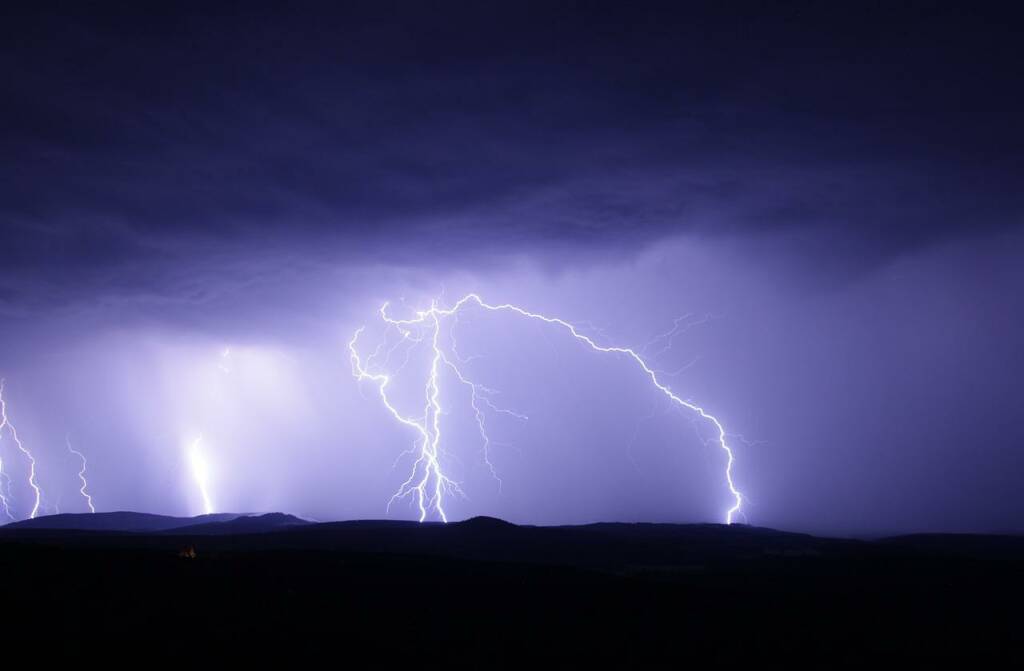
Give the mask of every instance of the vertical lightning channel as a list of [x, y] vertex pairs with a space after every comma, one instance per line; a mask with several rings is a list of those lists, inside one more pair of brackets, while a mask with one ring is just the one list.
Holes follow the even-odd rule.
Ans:
[[[457, 353], [449, 357], [442, 349], [439, 338], [442, 318], [455, 317], [465, 306], [474, 305], [488, 312], [508, 312], [560, 328], [576, 340], [596, 352], [619, 355], [631, 360], [658, 391], [676, 405], [693, 413], [713, 427], [716, 436], [715, 441], [725, 457], [724, 481], [734, 502], [724, 514], [726, 524], [732, 524], [735, 515], [740, 514], [744, 498], [732, 479], [735, 456], [723, 424], [703, 407], [678, 396], [636, 350], [624, 347], [600, 345], [570, 322], [527, 310], [514, 304], [490, 304], [474, 293], [466, 295], [449, 308], [441, 308], [434, 300], [428, 310], [417, 311], [411, 319], [397, 319], [389, 316], [387, 302], [378, 311], [388, 328], [396, 328], [405, 338], [412, 329], [429, 329], [433, 351], [426, 389], [428, 402], [421, 420], [402, 416], [390, 401], [386, 391], [391, 378], [383, 372], [370, 372], [360, 359], [355, 345], [364, 328], [358, 329], [348, 345], [356, 380], [372, 380], [377, 384], [380, 395], [391, 414], [400, 422], [416, 429], [421, 434], [417, 442], [419, 455], [410, 478], [403, 483], [391, 501], [413, 494], [418, 498], [421, 522], [426, 518], [428, 510], [434, 509], [443, 521], [447, 521], [442, 498], [448, 484], [455, 485], [444, 474], [440, 464], [441, 446], [439, 367], [441, 363], [454, 371], [459, 381], [471, 388], [471, 405], [485, 445], [485, 458], [494, 473], [487, 451], [490, 441], [487, 435], [480, 404], [484, 403], [495, 409], [481, 392], [484, 388], [470, 381], [454, 362], [459, 360]], [[671, 344], [671, 340], [680, 329], [679, 319], [669, 332], [655, 339]]]
[[12, 521], [16, 520], [10, 508], [11, 491], [10, 479], [4, 470], [4, 462], [0, 454], [0, 507], [6, 517]]
[[439, 399], [440, 393], [439, 372], [442, 355], [439, 347], [440, 321], [435, 312], [433, 316], [433, 326], [432, 341], [433, 353], [427, 389], [428, 405], [424, 414], [431, 417], [432, 434], [429, 449], [427, 453], [427, 469], [419, 485], [422, 489], [429, 487], [429, 483], [433, 479], [433, 492], [428, 501], [429, 506], [435, 508], [443, 521], [447, 523], [447, 515], [443, 507], [443, 494], [447, 479], [440, 469], [439, 453], [441, 436], [441, 418], [442, 410]]
[[214, 507], [209, 492], [209, 467], [204, 455], [200, 447], [203, 439], [203, 435], [199, 435], [190, 445], [188, 451], [188, 457], [194, 481], [200, 493], [203, 505], [203, 514], [210, 514], [214, 512]]
[[87, 461], [85, 455], [72, 447], [69, 436], [66, 435], [66, 444], [69, 452], [77, 456], [81, 461], [81, 468], [78, 474], [81, 484], [79, 492], [85, 500], [91, 513], [96, 513], [92, 497], [87, 491], [88, 483], [86, 476], [87, 466]]
[[0, 456], [0, 508], [5, 516], [14, 522], [15, 519], [10, 509], [10, 479], [3, 470], [3, 461]]
[[[4, 428], [8, 429], [12, 439], [17, 448], [27, 459], [29, 463], [29, 474], [28, 483], [34, 494], [34, 503], [29, 517], [33, 519], [37, 516], [41, 504], [42, 492], [36, 478], [36, 462], [34, 456], [24, 445], [19, 438], [15, 426], [9, 421], [4, 394], [5, 380], [0, 378], [0, 436]], [[7, 515], [12, 516], [8, 507], [8, 497], [4, 494], [2, 504]]]

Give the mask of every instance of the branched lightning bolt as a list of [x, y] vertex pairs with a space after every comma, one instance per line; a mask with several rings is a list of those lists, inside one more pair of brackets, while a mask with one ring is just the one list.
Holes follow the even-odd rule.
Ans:
[[[6, 402], [3, 396], [5, 380], [0, 379], [0, 435], [5, 427], [7, 428], [18, 450], [22, 452], [29, 461], [29, 475], [28, 482], [34, 493], [34, 502], [29, 518], [36, 518], [41, 504], [42, 492], [36, 480], [36, 462], [34, 456], [22, 443], [13, 424], [9, 421], [6, 410]], [[8, 505], [8, 494], [3, 494], [2, 499], [2, 505], [6, 514], [10, 517], [11, 515]]]
[[[380, 396], [387, 409], [397, 421], [416, 430], [418, 437], [412, 452], [419, 450], [409, 477], [389, 501], [388, 508], [396, 501], [414, 494], [420, 513], [420, 521], [424, 520], [432, 509], [445, 523], [448, 518], [443, 506], [443, 493], [448, 492], [460, 492], [458, 484], [443, 474], [439, 459], [441, 405], [440, 407], [438, 376], [442, 355], [439, 347], [440, 321], [435, 316], [431, 338], [434, 350], [425, 390], [426, 403], [422, 417], [406, 417], [392, 403], [386, 390], [392, 378], [387, 374], [370, 372], [361, 360], [356, 347], [358, 339], [364, 329], [358, 329], [348, 343], [354, 375], [359, 380], [370, 380], [377, 384]], [[382, 307], [382, 316], [387, 317]], [[408, 337], [403, 328], [403, 337]]]
[[440, 354], [442, 360], [454, 373], [458, 380], [470, 390], [470, 406], [473, 411], [475, 419], [483, 444], [482, 449], [484, 461], [493, 477], [497, 480], [500, 489], [501, 480], [490, 458], [490, 448], [492, 443], [486, 428], [486, 416], [480, 405], [483, 405], [495, 412], [506, 414], [521, 420], [528, 420], [527, 416], [497, 406], [490, 400], [489, 395], [496, 392], [484, 386], [473, 382], [465, 377], [457, 365], [442, 352]]
[[91, 513], [96, 513], [91, 495], [87, 491], [88, 483], [86, 478], [87, 462], [85, 455], [72, 447], [69, 436], [66, 436], [66, 444], [69, 452], [79, 457], [82, 463], [78, 476], [81, 482], [80, 493], [86, 501], [88, 507]]
[[[390, 413], [401, 423], [415, 429], [419, 435], [413, 450], [419, 452], [411, 475], [401, 486], [388, 504], [410, 495], [416, 496], [422, 522], [432, 509], [444, 521], [448, 521], [443, 505], [443, 493], [449, 490], [458, 491], [458, 486], [443, 473], [440, 462], [441, 444], [439, 370], [441, 363], [453, 369], [458, 379], [471, 389], [471, 403], [485, 446], [485, 460], [494, 473], [487, 451], [489, 444], [480, 403], [496, 410], [482, 391], [487, 389], [468, 380], [452, 359], [460, 361], [456, 353], [452, 358], [445, 354], [440, 345], [441, 321], [446, 318], [455, 317], [465, 306], [474, 305], [489, 312], [509, 312], [561, 328], [577, 340], [597, 352], [622, 355], [632, 360], [658, 391], [679, 407], [692, 412], [713, 426], [716, 433], [716, 443], [726, 455], [724, 478], [734, 502], [724, 515], [726, 523], [731, 524], [735, 515], [741, 511], [743, 496], [735, 485], [732, 474], [735, 458], [722, 423], [702, 407], [680, 397], [661, 381], [658, 374], [635, 349], [600, 345], [572, 324], [559, 318], [533, 312], [512, 304], [488, 304], [478, 294], [466, 294], [450, 308], [441, 308], [434, 300], [429, 309], [415, 312], [415, 317], [408, 319], [396, 319], [389, 316], [386, 302], [380, 309], [380, 316], [389, 328], [395, 328], [407, 338], [412, 329], [428, 329], [433, 351], [426, 389], [427, 402], [423, 415], [417, 418], [405, 417], [391, 402], [386, 391], [391, 378], [384, 372], [371, 372], [361, 359], [356, 348], [357, 341], [364, 329], [358, 329], [348, 344], [354, 375], [358, 381], [370, 380], [376, 383], [382, 400]], [[654, 342], [670, 342], [680, 328], [678, 319], [672, 330], [656, 338]]]

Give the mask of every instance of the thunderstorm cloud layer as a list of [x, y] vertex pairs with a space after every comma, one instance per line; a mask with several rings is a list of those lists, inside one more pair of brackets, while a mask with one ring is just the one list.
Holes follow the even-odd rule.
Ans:
[[[161, 14], [110, 4], [94, 11], [41, 7], [10, 16], [0, 29], [5, 104], [0, 113], [0, 375], [4, 379], [0, 492], [13, 517], [61, 511], [134, 509], [174, 514], [282, 510], [317, 519], [421, 517], [413, 496], [387, 503], [409, 476], [412, 435], [391, 417], [371, 382], [354, 379], [349, 344], [359, 328], [362, 357], [402, 345], [378, 311], [402, 320], [470, 294], [564, 320], [601, 346], [633, 348], [679, 398], [707, 409], [730, 433], [745, 518], [756, 524], [818, 531], [1021, 530], [1020, 408], [1024, 333], [1023, 118], [1020, 48], [1006, 16], [952, 7], [860, 8], [818, 15], [813, 8], [641, 4], [627, 13], [616, 5], [460, 6], [453, 13], [352, 3], [305, 14], [258, 2], [237, 15], [187, 3]], [[627, 357], [600, 356], [545, 324], [467, 309], [443, 336], [457, 338], [458, 369], [493, 402], [484, 446], [469, 388], [450, 371], [440, 393], [449, 467], [462, 492], [446, 499], [452, 519], [483, 513], [530, 524], [605, 520], [720, 521], [733, 502], [713, 430], [658, 391]], [[394, 402], [422, 413], [430, 347], [411, 350]]]

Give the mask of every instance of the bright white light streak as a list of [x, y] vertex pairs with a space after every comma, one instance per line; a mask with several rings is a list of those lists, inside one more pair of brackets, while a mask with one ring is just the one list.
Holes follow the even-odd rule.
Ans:
[[[42, 496], [42, 491], [36, 479], [36, 461], [32, 453], [27, 449], [19, 438], [15, 427], [8, 419], [6, 403], [4, 396], [5, 379], [0, 379], [0, 436], [4, 428], [6, 428], [18, 450], [26, 457], [29, 463], [29, 472], [28, 483], [34, 494], [34, 502], [29, 517], [35, 519], [40, 508]], [[2, 505], [7, 515], [13, 518], [9, 509], [7, 496], [3, 495]]]
[[96, 512], [91, 495], [87, 492], [88, 484], [86, 475], [87, 467], [87, 461], [85, 455], [72, 447], [69, 436], [66, 436], [66, 444], [69, 452], [79, 457], [81, 461], [81, 468], [78, 474], [81, 484], [80, 493], [85, 500], [91, 513]]
[[[444, 474], [440, 463], [441, 445], [439, 364], [443, 363], [454, 370], [459, 380], [471, 389], [471, 403], [486, 449], [489, 443], [478, 403], [483, 397], [480, 386], [468, 381], [451, 359], [459, 360], [457, 354], [447, 357], [440, 344], [441, 320], [456, 316], [462, 308], [473, 304], [489, 312], [507, 312], [558, 327], [596, 352], [621, 355], [633, 361], [656, 389], [677, 406], [694, 413], [713, 427], [716, 434], [716, 443], [726, 457], [724, 479], [734, 503], [724, 513], [725, 524], [731, 524], [735, 515], [740, 513], [744, 498], [735, 485], [732, 474], [735, 458], [724, 427], [718, 419], [701, 406], [683, 399], [659, 378], [658, 374], [637, 351], [630, 348], [600, 345], [572, 324], [559, 318], [533, 312], [512, 304], [489, 304], [473, 293], [463, 297], [450, 308], [440, 308], [435, 300], [429, 309], [417, 311], [412, 319], [396, 319], [389, 316], [386, 302], [380, 309], [379, 314], [384, 322], [405, 335], [413, 328], [427, 329], [433, 350], [431, 367], [425, 387], [426, 404], [422, 417], [408, 417], [401, 414], [392, 403], [386, 391], [391, 379], [385, 372], [375, 372], [360, 358], [356, 345], [363, 328], [356, 331], [348, 346], [354, 375], [358, 381], [370, 380], [377, 384], [382, 402], [396, 420], [416, 430], [419, 435], [412, 451], [420, 454], [413, 464], [412, 473], [388, 503], [412, 495], [416, 498], [422, 522], [432, 509], [443, 522], [448, 520], [443, 504], [443, 494], [451, 491], [460, 492], [457, 484]], [[671, 346], [672, 339], [680, 330], [680, 318], [670, 331], [657, 337], [654, 342], [668, 343], [663, 349]]]
[[214, 512], [214, 506], [210, 494], [210, 471], [209, 466], [201, 447], [203, 436], [199, 435], [189, 446], [187, 454], [193, 479], [200, 493], [204, 514], [210, 514]]

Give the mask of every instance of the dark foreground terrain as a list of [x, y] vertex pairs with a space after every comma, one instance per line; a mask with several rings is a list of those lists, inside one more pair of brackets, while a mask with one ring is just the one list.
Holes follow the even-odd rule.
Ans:
[[0, 528], [0, 630], [10, 653], [16, 643], [41, 658], [97, 652], [109, 660], [123, 655], [147, 666], [170, 657], [201, 658], [211, 647], [237, 658], [278, 654], [315, 657], [331, 667], [373, 668], [420, 657], [427, 666], [470, 664], [482, 668], [532, 657], [540, 663], [626, 660], [680, 667], [698, 664], [781, 661], [826, 667], [847, 664], [962, 660], [974, 664], [1023, 660], [1024, 538], [992, 536], [910, 536], [871, 541], [828, 539], [743, 526], [598, 524], [578, 527], [522, 527], [483, 517], [449, 525], [388, 522], [308, 523], [287, 515], [174, 518], [126, 513], [54, 516]]

